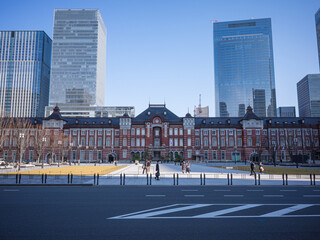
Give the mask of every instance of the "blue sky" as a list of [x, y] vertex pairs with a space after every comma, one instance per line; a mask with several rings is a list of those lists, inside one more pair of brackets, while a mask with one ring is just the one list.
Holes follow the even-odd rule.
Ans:
[[86, 1], [78, 0], [50, 1], [14, 0], [8, 1], [2, 0], [0, 11], [0, 30], [44, 30], [52, 39], [54, 8], [99, 8], [107, 29], [106, 105], [124, 105], [135, 106], [137, 114], [144, 110], [150, 103], [161, 103], [166, 102], [168, 108], [180, 116], [185, 116], [189, 107], [191, 114], [194, 106], [198, 104], [199, 94], [202, 94], [202, 106], [210, 106], [210, 116], [214, 116], [214, 92], [213, 29], [211, 20], [226, 21], [268, 17], [272, 19], [277, 106], [297, 106], [296, 83], [307, 74], [319, 72], [314, 14], [320, 7], [320, 0], [218, 0], [113, 0], [94, 0]]

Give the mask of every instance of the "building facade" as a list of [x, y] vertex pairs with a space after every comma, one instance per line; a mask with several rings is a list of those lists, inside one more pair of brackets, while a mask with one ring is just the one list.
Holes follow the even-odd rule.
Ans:
[[249, 105], [253, 106], [254, 112], [261, 117], [276, 117], [276, 101], [272, 36], [271, 22], [271, 18], [262, 19], [246, 20], [226, 22], [217, 22], [213, 24], [214, 34], [214, 60], [215, 82], [215, 96], [216, 116], [225, 117], [243, 117], [245, 113], [245, 109]]
[[[179, 159], [203, 161], [246, 161], [259, 158], [266, 163], [274, 161], [279, 162], [286, 162], [291, 160], [290, 156], [294, 154], [307, 155], [314, 159], [319, 157], [319, 142], [320, 118], [259, 118], [252, 112], [252, 108], [249, 106], [244, 117], [224, 118], [194, 118], [189, 113], [184, 117], [178, 117], [163, 105], [150, 105], [147, 109], [132, 119], [127, 115], [115, 118], [62, 118], [58, 106], [48, 118], [35, 118], [29, 119], [32, 124], [29, 134], [24, 134], [24, 138], [29, 142], [23, 150], [23, 160], [29, 160], [42, 159], [47, 162], [62, 160], [70, 163], [75, 161], [88, 162], [100, 161], [105, 162], [116, 160], [125, 161], [132, 160], [135, 155], [141, 159], [150, 158], [154, 160], [170, 160]], [[4, 159], [10, 161], [16, 160], [17, 152], [17, 140], [12, 136], [14, 129], [7, 127], [3, 127], [0, 132], [1, 148]]]
[[0, 31], [0, 116], [21, 117], [43, 117], [45, 108], [48, 104], [49, 98], [50, 72], [51, 62], [51, 55], [52, 41], [44, 31]]
[[277, 110], [277, 117], [296, 117], [296, 111], [294, 106], [289, 106], [291, 107], [278, 107]]
[[320, 68], [320, 8], [319, 8], [315, 15], [316, 31], [317, 38], [318, 50], [319, 66], [319, 70]]
[[308, 74], [301, 80], [297, 83], [298, 102], [299, 112], [299, 116], [302, 117], [320, 117], [320, 74]]
[[52, 65], [50, 95], [50, 105], [54, 107], [57, 103], [60, 107], [64, 104], [76, 106], [83, 105], [94, 105], [103, 106], [105, 99], [106, 63], [106, 29], [99, 10], [95, 9], [55, 9], [54, 14], [53, 42], [52, 57]]

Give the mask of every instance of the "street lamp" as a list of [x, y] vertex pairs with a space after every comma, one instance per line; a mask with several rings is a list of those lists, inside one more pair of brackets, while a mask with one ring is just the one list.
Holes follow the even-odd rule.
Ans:
[[73, 143], [72, 141], [70, 144], [70, 153], [69, 164], [71, 167], [71, 159], [73, 155], [72, 152], [72, 148], [74, 144]]
[[[47, 140], [46, 137], [44, 137], [42, 138], [42, 142], [43, 142], [43, 147], [45, 144]], [[44, 167], [44, 156], [42, 157], [42, 168]], [[44, 155], [44, 154], [43, 154]]]
[[[62, 142], [61, 140], [58, 140], [59, 153], [61, 157], [61, 161], [62, 160], [62, 156], [61, 152]], [[59, 168], [60, 161], [58, 158], [58, 166]]]
[[24, 146], [24, 137], [25, 137], [24, 133], [20, 133], [19, 136], [20, 140], [21, 138], [20, 143], [20, 147], [19, 151], [20, 149], [20, 153], [19, 162], [18, 171], [20, 171], [21, 159], [22, 161], [21, 157], [22, 159], [22, 155], [21, 151], [22, 153], [22, 149]]

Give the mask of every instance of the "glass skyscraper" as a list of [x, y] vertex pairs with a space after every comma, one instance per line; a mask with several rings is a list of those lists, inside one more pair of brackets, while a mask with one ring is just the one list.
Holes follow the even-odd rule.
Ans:
[[255, 113], [260, 117], [264, 117], [268, 116], [272, 117], [276, 117], [276, 101], [272, 37], [271, 18], [261, 19], [247, 20], [224, 22], [217, 22], [213, 24], [214, 32], [214, 51], [215, 85], [215, 96], [216, 116], [225, 117], [240, 117], [244, 116], [246, 107], [251, 104]]
[[320, 10], [319, 8], [315, 15], [316, 31], [317, 38], [318, 50], [319, 66], [319, 70], [320, 68]]
[[45, 32], [41, 31], [0, 31], [0, 116], [23, 117], [40, 117], [44, 116], [45, 106], [48, 106], [49, 96], [50, 74], [51, 53], [52, 42]]
[[76, 106], [83, 105], [104, 105], [105, 94], [106, 68], [106, 29], [99, 10], [95, 9], [55, 9], [54, 14], [53, 42], [52, 57], [52, 65], [50, 95], [50, 105], [60, 104], [72, 105]]
[[320, 117], [320, 74], [309, 74], [302, 79], [302, 80], [297, 83], [298, 102], [299, 112], [299, 117]]

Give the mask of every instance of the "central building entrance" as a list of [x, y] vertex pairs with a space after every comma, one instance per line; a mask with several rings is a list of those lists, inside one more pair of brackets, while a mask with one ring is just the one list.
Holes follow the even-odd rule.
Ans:
[[161, 153], [159, 152], [161, 151], [154, 151], [153, 154], [153, 160], [160, 160]]

